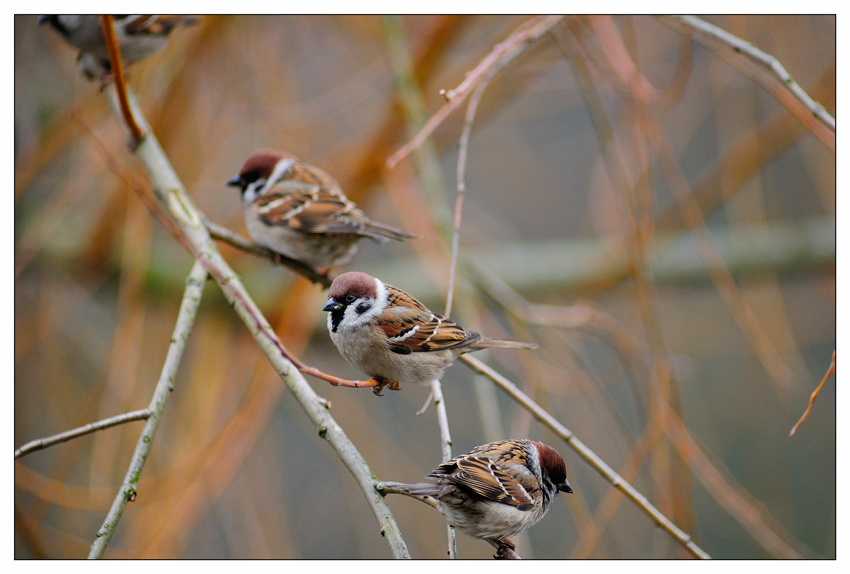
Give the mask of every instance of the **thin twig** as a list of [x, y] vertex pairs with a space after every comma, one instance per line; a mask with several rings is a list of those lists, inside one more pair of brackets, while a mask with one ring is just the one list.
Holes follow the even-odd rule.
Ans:
[[[437, 412], [441, 438], [441, 453], [443, 461], [449, 461], [452, 457], [452, 442], [445, 403], [439, 379], [431, 382], [431, 392]], [[456, 535], [454, 527], [450, 524], [447, 525], [448, 548], [448, 554], [450, 559], [457, 559]]]
[[459, 248], [459, 239], [462, 214], [462, 210], [466, 187], [465, 180], [468, 147], [472, 126], [479, 102], [487, 86], [497, 70], [493, 68], [476, 88], [472, 95], [468, 106], [463, 129], [459, 142], [459, 149], [457, 173], [457, 195], [454, 213], [454, 224], [448, 290], [445, 316], [449, 317], [451, 312]]
[[814, 403], [824, 385], [828, 378], [835, 373], [836, 365], [836, 352], [834, 349], [833, 353], [831, 363], [821, 382], [811, 394], [807, 408], [801, 417], [790, 431], [789, 436], [793, 436], [800, 425], [805, 422], [808, 418]]
[[389, 158], [386, 165], [390, 169], [420, 145], [453, 110], [457, 108], [486, 75], [500, 71], [519, 56], [524, 53], [538, 40], [562, 20], [565, 16], [538, 16], [525, 22], [519, 27], [505, 40], [495, 46], [492, 50], [465, 78], [455, 89], [441, 92], [447, 101], [428, 121], [422, 129], [406, 144]]
[[27, 443], [15, 451], [14, 459], [17, 459], [42, 449], [102, 430], [130, 422], [149, 419], [151, 413], [150, 409], [142, 409], [104, 419], [73, 429], [47, 437], [34, 440]]
[[657, 524], [667, 532], [696, 557], [704, 559], [711, 558], [708, 554], [692, 541], [690, 536], [680, 529], [649, 502], [646, 497], [625, 480], [568, 429], [524, 393], [513, 383], [479, 360], [467, 354], [459, 359], [476, 372], [487, 377], [532, 414], [535, 418], [561, 438], [584, 460], [616, 488], [620, 490]]
[[196, 261], [186, 281], [186, 286], [172, 338], [159, 380], [154, 391], [149, 407], [150, 415], [138, 442], [123, 482], [90, 550], [89, 558], [101, 558], [106, 549], [127, 504], [135, 500], [141, 473], [160, 424], [165, 406], [173, 389], [175, 376], [193, 326], [207, 277], [207, 272], [200, 263]]
[[[204, 223], [205, 218], [188, 195], [153, 133], [148, 130], [148, 134], [133, 151], [148, 176], [156, 198], [177, 225], [188, 250], [218, 284], [225, 297], [245, 324], [272, 366], [318, 430], [319, 435], [328, 442], [354, 477], [378, 523], [380, 535], [386, 539], [394, 558], [406, 558], [410, 556], [397, 524], [384, 498], [375, 495], [373, 474], [363, 457], [328, 411], [330, 403], [316, 394], [292, 362], [270, 325], [252, 299], [236, 274], [219, 253]], [[129, 100], [135, 117], [145, 126], [144, 116], [133, 96]], [[110, 99], [118, 114], [114, 98]]]
[[119, 44], [115, 34], [112, 15], [102, 15], [100, 19], [106, 45], [109, 56], [111, 72], [119, 99], [121, 112], [125, 123], [128, 128], [133, 146], [141, 141], [145, 135], [133, 116], [127, 98], [127, 90]]
[[760, 50], [752, 43], [741, 39], [728, 32], [697, 17], [688, 15], [673, 16], [678, 21], [702, 34], [710, 36], [730, 46], [737, 52], [745, 55], [765, 66], [776, 75], [780, 83], [808, 108], [812, 114], [833, 131], [837, 128], [835, 118], [828, 113], [824, 106], [812, 99], [800, 85], [796, 82], [779, 61], [775, 57]]
[[261, 246], [245, 238], [225, 227], [207, 220], [206, 224], [210, 235], [213, 239], [219, 240], [245, 252], [267, 259], [274, 263], [282, 265], [303, 276], [312, 282], [320, 284], [326, 289], [330, 287], [333, 278], [326, 273], [321, 273], [304, 263]]

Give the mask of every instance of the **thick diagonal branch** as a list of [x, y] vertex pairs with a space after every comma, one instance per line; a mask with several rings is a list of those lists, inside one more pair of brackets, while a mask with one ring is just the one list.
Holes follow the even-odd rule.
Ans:
[[[243, 321], [275, 370], [316, 427], [320, 436], [326, 439], [352, 474], [365, 497], [378, 523], [381, 536], [385, 537], [395, 558], [410, 558], [409, 553], [391, 511], [382, 496], [376, 496], [372, 472], [360, 453], [328, 411], [329, 403], [316, 394], [293, 363], [268, 322], [251, 298], [240, 279], [221, 256], [204, 223], [205, 218], [188, 195], [153, 133], [148, 127], [147, 135], [133, 151], [148, 176], [156, 199], [176, 225], [183, 239], [182, 243], [217, 283], [226, 298]], [[142, 113], [134, 98], [130, 96], [129, 101], [132, 114], [143, 128], [147, 127]], [[116, 114], [120, 113], [113, 89], [110, 93]]]

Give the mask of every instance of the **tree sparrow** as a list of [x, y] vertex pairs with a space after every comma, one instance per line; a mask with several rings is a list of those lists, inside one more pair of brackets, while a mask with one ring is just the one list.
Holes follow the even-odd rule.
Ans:
[[404, 494], [434, 505], [450, 524], [468, 536], [485, 540], [498, 549], [497, 557], [505, 557], [508, 549], [515, 550], [514, 544], [508, 539], [531, 526], [544, 517], [558, 492], [573, 493], [572, 488], [567, 480], [564, 460], [555, 449], [540, 442], [523, 439], [516, 439], [485, 444], [443, 463], [426, 477], [437, 481], [433, 483], [407, 484], [391, 482], [378, 483], [377, 488], [385, 494], [392, 493]]
[[[120, 46], [122, 61], [126, 65], [144, 58], [158, 51], [164, 47], [168, 36], [176, 27], [192, 25], [198, 20], [194, 17], [178, 15], [114, 15], [113, 19], [115, 32]], [[81, 50], [78, 56], [78, 65], [89, 79], [99, 79], [110, 73], [109, 57], [101, 26], [99, 15], [41, 15], [38, 20], [39, 25], [47, 23], [53, 28], [71, 45]]]
[[259, 150], [250, 155], [237, 175], [227, 183], [241, 189], [246, 225], [249, 233], [257, 244], [310, 265], [319, 271], [346, 262], [355, 254], [358, 240], [367, 237], [377, 242], [384, 242], [388, 238], [399, 240], [410, 239], [416, 236], [370, 220], [359, 208], [344, 195], [336, 181], [323, 170], [300, 161], [292, 155], [273, 150]]
[[363, 272], [347, 272], [337, 277], [330, 286], [328, 301], [322, 309], [329, 313], [327, 323], [331, 339], [342, 355], [349, 363], [370, 376], [374, 392], [380, 395], [384, 386], [399, 391], [401, 383], [424, 384], [440, 379], [444, 370], [461, 354], [490, 347], [517, 348], [536, 348], [533, 344], [509, 340], [489, 339], [474, 331], [467, 331], [453, 321], [431, 311], [407, 293]]

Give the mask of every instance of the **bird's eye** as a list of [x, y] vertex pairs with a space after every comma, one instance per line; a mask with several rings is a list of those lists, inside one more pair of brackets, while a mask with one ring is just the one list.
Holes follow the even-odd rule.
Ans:
[[350, 295], [346, 295], [345, 300], [346, 303], [348, 304], [353, 303], [356, 299], [357, 298], [353, 295], [349, 294]]
[[366, 302], [362, 302], [356, 307], [356, 311], [358, 314], [362, 314], [369, 310], [371, 308], [371, 304]]

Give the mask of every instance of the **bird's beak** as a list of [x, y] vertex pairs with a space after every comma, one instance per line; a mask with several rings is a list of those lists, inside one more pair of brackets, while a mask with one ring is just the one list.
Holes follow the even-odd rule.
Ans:
[[343, 306], [342, 304], [336, 301], [331, 297], [324, 306], [322, 310], [326, 312], [334, 311], [342, 308]]
[[229, 186], [242, 187], [242, 180], [241, 176], [237, 175], [228, 181], [227, 184]]
[[573, 493], [573, 490], [570, 484], [566, 481], [565, 481], [557, 486], [558, 490], [565, 493]]

